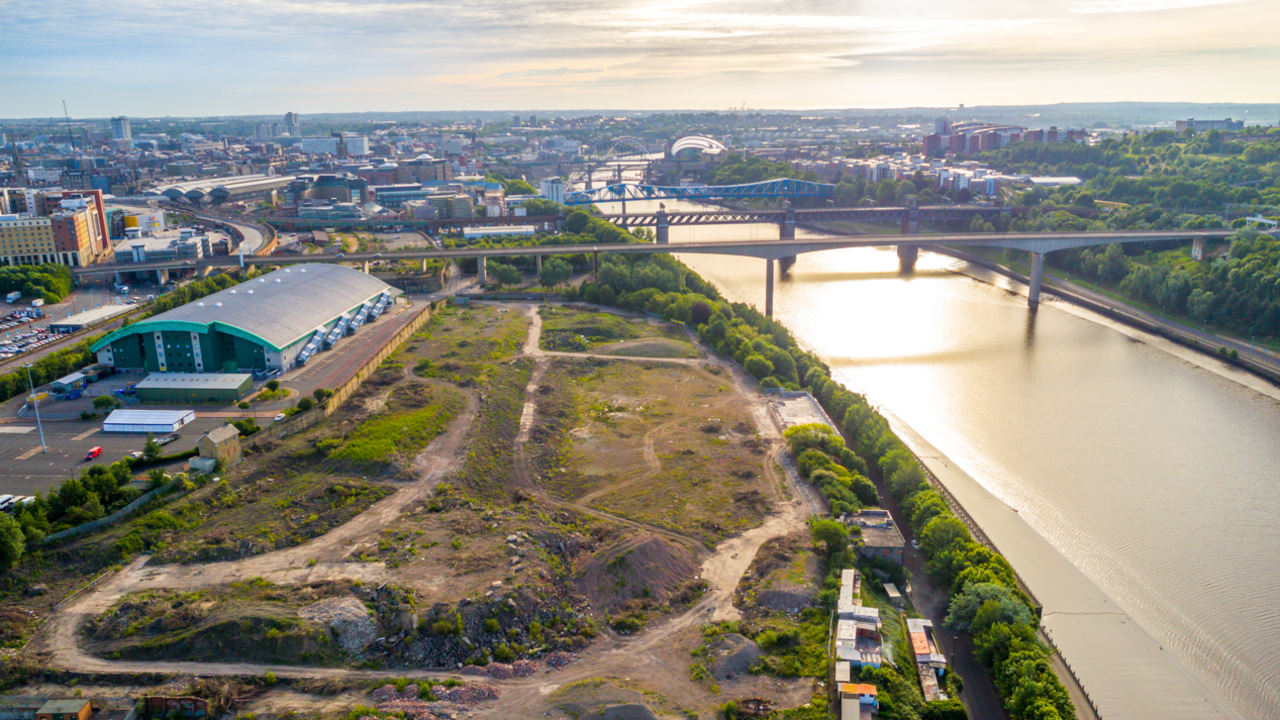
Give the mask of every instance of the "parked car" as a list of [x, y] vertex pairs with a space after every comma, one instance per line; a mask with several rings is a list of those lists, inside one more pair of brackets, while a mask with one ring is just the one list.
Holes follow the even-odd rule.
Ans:
[[279, 413], [275, 417], [273, 422], [277, 422], [285, 420], [287, 416], [283, 413]]
[[87, 452], [85, 457], [85, 461], [93, 460], [100, 456], [102, 452], [102, 448], [99, 446], [95, 446]]
[[156, 443], [161, 446], [163, 446], [179, 439], [180, 435], [175, 433], [170, 435], [159, 438], [156, 439]]
[[141, 460], [145, 456], [144, 452], [140, 451], [134, 451], [129, 453], [128, 457], [134, 460]]

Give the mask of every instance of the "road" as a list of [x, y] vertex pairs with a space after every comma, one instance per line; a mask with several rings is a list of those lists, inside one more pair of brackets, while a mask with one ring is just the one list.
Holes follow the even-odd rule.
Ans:
[[[226, 662], [136, 662], [112, 660], [90, 655], [80, 645], [79, 627], [89, 618], [104, 611], [129, 592], [157, 588], [195, 589], [258, 577], [280, 584], [291, 585], [328, 580], [395, 581], [395, 572], [381, 563], [346, 563], [345, 556], [357, 542], [379, 535], [380, 531], [459, 467], [468, 448], [467, 440], [482, 402], [476, 393], [465, 389], [467, 408], [414, 461], [419, 480], [380, 501], [345, 524], [306, 544], [233, 561], [190, 565], [150, 565], [145, 555], [57, 608], [32, 644], [34, 649], [50, 652], [53, 666], [103, 673], [169, 672], [204, 675], [260, 676], [270, 671], [281, 677], [378, 679], [443, 677], [455, 675], [452, 671], [400, 669], [375, 671]], [[762, 543], [804, 527], [806, 507], [779, 497], [775, 512], [760, 526], [721, 543], [713, 552], [705, 553], [700, 575], [712, 585], [702, 599], [688, 610], [653, 623], [642, 633], [624, 638], [609, 632], [582, 653], [583, 659], [556, 673], [553, 682], [563, 684], [600, 676], [625, 676], [644, 681], [677, 697], [706, 699], [708, 690], [672, 667], [689, 663], [687, 647], [699, 624], [734, 616], [733, 592]], [[744, 401], [751, 404], [761, 434], [777, 446], [781, 432], [771, 421], [765, 403], [742, 372], [720, 360], [687, 360], [541, 352], [538, 340], [541, 322], [532, 325], [523, 351], [543, 364], [555, 357], [594, 357], [611, 361], [680, 364], [705, 373], [697, 363], [723, 364]], [[498, 683], [504, 688], [498, 702], [473, 710], [478, 716], [513, 717], [542, 700], [549, 677], [541, 675], [509, 681], [473, 680]], [[783, 702], [798, 704], [807, 700], [813, 688], [808, 680], [764, 680], [778, 691]], [[519, 455], [527, 433], [513, 440]], [[537, 386], [529, 386], [526, 398], [536, 397]], [[761, 461], [772, 466], [772, 453]], [[655, 532], [662, 529], [645, 526], [644, 531]], [[531, 305], [525, 311], [537, 314]]]
[[[950, 245], [1025, 249], [1040, 252], [1116, 243], [1147, 242], [1170, 240], [1219, 239], [1227, 233], [1216, 231], [1143, 231], [1139, 232], [978, 234], [826, 236], [793, 240], [763, 240], [656, 243], [639, 242], [633, 243], [522, 246], [503, 248], [422, 249], [398, 252], [383, 252], [246, 257], [244, 263], [254, 265], [282, 265], [321, 262], [357, 263], [379, 261], [407, 261], [427, 259], [490, 258], [525, 256], [609, 253], [622, 254], [689, 253], [732, 255], [777, 259], [804, 253], [858, 247], [878, 247], [907, 244], [924, 249]], [[240, 261], [234, 257], [218, 257], [195, 260], [140, 263], [129, 266], [131, 271], [215, 268], [231, 267]], [[93, 276], [116, 271], [117, 265], [100, 265], [74, 269], [78, 276]]]

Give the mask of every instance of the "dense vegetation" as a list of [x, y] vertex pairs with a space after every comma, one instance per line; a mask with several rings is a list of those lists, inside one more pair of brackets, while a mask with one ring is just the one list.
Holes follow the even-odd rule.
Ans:
[[1096, 145], [1020, 143], [978, 155], [978, 159], [1004, 171], [1054, 176], [1074, 176], [1086, 181], [1082, 186], [1024, 196], [1031, 205], [1052, 197], [1059, 205], [1083, 197], [1086, 208], [1096, 199], [1133, 205], [1154, 205], [1169, 210], [1204, 214], [1221, 212], [1224, 202], [1280, 206], [1280, 133], [1272, 129], [1264, 140], [1241, 141], [1235, 134], [1210, 131], [1201, 135], [1160, 131], [1107, 139]]
[[0, 269], [0, 293], [5, 295], [14, 291], [21, 291], [25, 300], [41, 299], [50, 304], [58, 303], [71, 293], [74, 286], [73, 276], [70, 268], [62, 265], [47, 264], [37, 265], [8, 266]]
[[812, 172], [805, 174], [795, 169], [788, 163], [771, 161], [758, 156], [748, 158], [735, 154], [730, 154], [724, 162], [705, 174], [705, 181], [710, 185], [735, 185], [782, 178], [792, 178], [817, 181], [818, 177]]
[[94, 337], [70, 347], [55, 351], [33, 362], [29, 381], [27, 371], [21, 367], [0, 376], [0, 402], [30, 392], [32, 382], [37, 387], [76, 371], [93, 362], [95, 356], [88, 349]]

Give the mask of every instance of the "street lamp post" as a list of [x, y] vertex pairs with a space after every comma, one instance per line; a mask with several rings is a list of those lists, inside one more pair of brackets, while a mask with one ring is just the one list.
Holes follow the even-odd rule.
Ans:
[[34, 394], [34, 385], [31, 374], [31, 368], [34, 366], [30, 363], [27, 363], [23, 366], [27, 371], [31, 393], [31, 401], [36, 413], [37, 425], [41, 440], [42, 448], [42, 453], [47, 453], [47, 447], [43, 433], [38, 407], [38, 403], [35, 399]]

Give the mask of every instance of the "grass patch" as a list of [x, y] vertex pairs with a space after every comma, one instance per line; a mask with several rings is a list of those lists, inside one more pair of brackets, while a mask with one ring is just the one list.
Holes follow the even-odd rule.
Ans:
[[[437, 388], [430, 388], [416, 383], [393, 391], [388, 403], [388, 413], [374, 416], [357, 427], [329, 454], [332, 459], [365, 464], [387, 462], [396, 457], [410, 458], [422, 450], [436, 437], [443, 432], [465, 403], [460, 393]], [[408, 410], [396, 412], [397, 406], [424, 405]]]
[[299, 618], [298, 609], [325, 598], [348, 594], [344, 585], [323, 584], [301, 587], [280, 587], [259, 579], [196, 592], [154, 591], [128, 594], [107, 611], [89, 621], [83, 631], [90, 651], [105, 658], [150, 661], [178, 660], [219, 661], [231, 656], [246, 662], [322, 665], [342, 665], [345, 659], [328, 627]]

